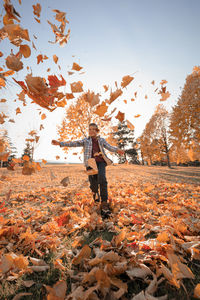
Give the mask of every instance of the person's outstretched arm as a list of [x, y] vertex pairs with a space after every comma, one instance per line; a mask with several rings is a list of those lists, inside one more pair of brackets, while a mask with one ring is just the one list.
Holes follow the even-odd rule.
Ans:
[[103, 144], [105, 148], [112, 152], [113, 152], [123, 155], [125, 151], [120, 149], [117, 147], [110, 145], [103, 137]]
[[61, 147], [80, 147], [84, 146], [84, 139], [80, 140], [78, 140], [66, 142], [58, 142], [60, 141], [52, 140], [51, 144], [52, 143], [54, 145], [59, 145]]

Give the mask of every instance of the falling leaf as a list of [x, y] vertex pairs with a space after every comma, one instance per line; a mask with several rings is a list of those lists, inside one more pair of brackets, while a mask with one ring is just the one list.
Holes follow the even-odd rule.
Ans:
[[17, 72], [21, 70], [22, 68], [23, 70], [23, 64], [20, 60], [20, 58], [13, 54], [9, 55], [6, 59], [6, 65], [8, 68]]
[[108, 90], [108, 86], [106, 85], [103, 86], [105, 91], [106, 93]]
[[71, 84], [70, 83], [72, 93], [78, 93], [83, 91], [82, 87], [83, 85], [81, 81], [77, 81], [79, 82], [75, 82]]
[[171, 94], [168, 92], [164, 93], [161, 94], [162, 98], [161, 97], [160, 101], [165, 101], [169, 98]]
[[21, 111], [19, 107], [16, 109], [16, 115], [20, 113], [21, 113]]
[[73, 99], [74, 97], [75, 96], [71, 93], [67, 93], [65, 94], [67, 99]]
[[138, 114], [133, 117], [137, 118], [141, 116], [142, 115]]
[[55, 55], [53, 55], [53, 59], [56, 64], [57, 64], [58, 60], [58, 57]]
[[43, 121], [46, 117], [46, 115], [44, 114], [43, 115], [42, 113], [41, 118]]
[[88, 92], [83, 95], [85, 96], [83, 96], [85, 101], [89, 103], [91, 107], [95, 106], [96, 105], [100, 102], [99, 94], [94, 94], [94, 92], [92, 92], [88, 91]]
[[107, 111], [108, 107], [105, 102], [106, 101], [103, 102], [99, 105], [97, 106], [95, 111], [93, 112], [96, 114], [100, 116], [101, 117], [105, 116], [104, 115]]
[[110, 104], [120, 96], [121, 96], [123, 92], [121, 91], [123, 90], [119, 89], [114, 92], [110, 94], [110, 98], [109, 102]]
[[40, 64], [38, 63], [43, 62], [43, 60], [49, 59], [48, 58], [45, 54], [44, 56], [41, 54], [37, 56], [37, 64]]
[[125, 114], [120, 111], [119, 111], [117, 115], [116, 114], [115, 118], [118, 119], [121, 123], [124, 119]]
[[155, 83], [154, 79], [151, 83], [153, 86]]
[[31, 51], [29, 46], [27, 45], [20, 45], [20, 51], [25, 58], [27, 58], [31, 55]]
[[163, 80], [159, 83], [162, 85], [167, 84], [167, 81], [165, 80]]
[[122, 78], [121, 87], [124, 88], [129, 84], [130, 84], [130, 82], [135, 78], [133, 77], [132, 77], [128, 75], [126, 76], [125, 76]]
[[36, 5], [32, 5], [33, 9], [33, 11], [34, 15], [36, 15], [39, 19], [41, 11], [41, 6], [38, 2]]
[[83, 68], [81, 67], [76, 63], [74, 61], [72, 68], [72, 70], [73, 70], [79, 71]]

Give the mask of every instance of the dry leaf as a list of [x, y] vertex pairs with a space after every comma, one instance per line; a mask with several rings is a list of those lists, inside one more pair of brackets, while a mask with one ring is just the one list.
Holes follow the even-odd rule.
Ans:
[[81, 67], [76, 63], [74, 61], [72, 68], [72, 70], [73, 70], [79, 71], [83, 68]]
[[81, 81], [77, 81], [79, 82], [72, 82], [74, 83], [70, 84], [72, 93], [78, 93], [83, 91], [82, 87], [83, 85]]
[[55, 55], [53, 55], [53, 59], [56, 64], [57, 64], [58, 60], [58, 57]]
[[122, 78], [121, 87], [124, 88], [135, 78], [133, 77], [132, 77], [128, 75], [126, 76], [125, 76]]
[[27, 45], [20, 45], [20, 51], [22, 55], [26, 58], [28, 58], [31, 54], [31, 50], [29, 46]]
[[103, 102], [99, 105], [97, 106], [95, 111], [93, 112], [96, 114], [100, 116], [101, 117], [105, 116], [104, 115], [107, 111], [108, 107], [105, 102], [106, 101]]
[[8, 68], [17, 72], [21, 70], [22, 68], [23, 70], [23, 64], [20, 60], [20, 58], [13, 54], [9, 55], [6, 59], [6, 65]]
[[123, 122], [125, 114], [119, 111], [117, 115], [114, 117], [117, 119], [121, 122]]

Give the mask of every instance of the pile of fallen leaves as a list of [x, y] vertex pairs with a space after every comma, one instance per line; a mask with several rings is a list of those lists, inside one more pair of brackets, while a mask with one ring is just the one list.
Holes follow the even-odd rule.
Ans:
[[0, 221], [0, 275], [2, 284], [1, 293], [9, 299], [13, 299], [10, 294], [6, 296], [6, 286], [12, 286], [17, 299], [24, 295], [29, 299], [42, 299], [86, 299], [152, 299], [168, 299], [171, 290], [175, 298], [191, 299], [200, 297], [199, 275], [191, 270], [200, 266], [200, 248], [199, 197], [200, 187], [193, 185], [161, 183], [155, 184], [136, 182], [129, 183], [112, 181], [109, 187], [109, 198], [113, 211], [111, 218], [105, 221], [100, 217], [98, 205], [93, 202], [88, 187], [82, 187], [79, 192], [74, 193], [67, 186], [63, 192], [58, 188], [45, 188], [29, 193], [12, 193], [7, 202], [2, 200], [0, 210], [1, 214]]

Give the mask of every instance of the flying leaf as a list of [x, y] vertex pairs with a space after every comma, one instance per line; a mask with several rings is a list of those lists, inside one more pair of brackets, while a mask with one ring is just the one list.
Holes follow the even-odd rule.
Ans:
[[104, 115], [107, 111], [108, 107], [105, 102], [106, 101], [103, 102], [99, 105], [97, 106], [95, 111], [93, 112], [96, 114], [100, 116], [101, 117], [105, 116]]
[[37, 64], [40, 64], [38, 63], [43, 62], [43, 60], [49, 59], [48, 58], [45, 54], [44, 56], [41, 54], [37, 56]]
[[121, 89], [117, 89], [116, 91], [111, 93], [110, 96], [109, 102], [110, 104], [120, 96], [123, 94], [121, 93], [123, 93]]
[[53, 55], [53, 59], [56, 64], [57, 64], [58, 60], [58, 57], [55, 55]]
[[22, 68], [23, 70], [23, 64], [20, 60], [20, 58], [13, 54], [9, 55], [6, 59], [6, 65], [8, 68], [17, 72], [21, 70]]
[[38, 2], [36, 5], [32, 5], [33, 9], [33, 11], [34, 15], [36, 15], [39, 19], [41, 11], [41, 6]]
[[46, 117], [46, 115], [44, 114], [41, 115], [41, 120], [44, 120]]
[[29, 46], [27, 45], [20, 45], [20, 51], [25, 58], [27, 58], [31, 55], [31, 51]]
[[126, 76], [125, 76], [122, 78], [121, 87], [124, 88], [135, 78], [133, 77], [132, 77], [128, 75]]
[[81, 67], [76, 63], [74, 61], [72, 68], [72, 70], [73, 70], [79, 71], [83, 68]]
[[21, 111], [19, 107], [16, 109], [16, 115], [20, 113], [21, 113]]
[[81, 81], [77, 81], [79, 82], [75, 82], [71, 84], [70, 83], [72, 93], [78, 93], [83, 91], [82, 87], [83, 85]]
[[119, 111], [117, 115], [116, 114], [115, 118], [118, 119], [121, 123], [124, 119], [125, 114]]

